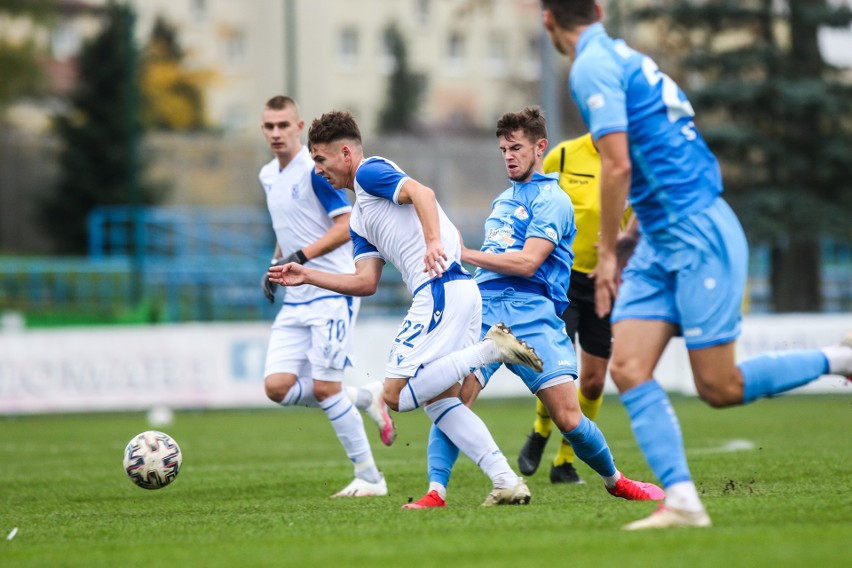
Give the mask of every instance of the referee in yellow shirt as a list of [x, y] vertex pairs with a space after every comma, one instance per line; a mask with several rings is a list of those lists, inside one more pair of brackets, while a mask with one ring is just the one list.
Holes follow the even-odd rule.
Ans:
[[[560, 172], [559, 185], [570, 197], [574, 205], [577, 233], [573, 246], [575, 255], [571, 273], [568, 294], [570, 305], [562, 315], [567, 333], [572, 340], [577, 336], [581, 350], [579, 362], [579, 398], [581, 410], [590, 420], [594, 420], [601, 406], [607, 366], [611, 351], [611, 333], [609, 317], [599, 318], [595, 311], [595, 284], [590, 275], [597, 265], [597, 244], [600, 222], [600, 205], [599, 182], [601, 166], [600, 157], [589, 134], [562, 142], [552, 149], [544, 158], [545, 173]], [[524, 475], [530, 475], [537, 471], [552, 428], [551, 419], [542, 403], [537, 400], [534, 427], [518, 457], [519, 470]], [[551, 465], [550, 477], [551, 483], [583, 483], [573, 465], [574, 453], [569, 443], [561, 437], [561, 445]], [[636, 235], [624, 233], [620, 241], [620, 246], [628, 257], [635, 243]], [[628, 208], [622, 222], [622, 229], [626, 228], [631, 212]]]

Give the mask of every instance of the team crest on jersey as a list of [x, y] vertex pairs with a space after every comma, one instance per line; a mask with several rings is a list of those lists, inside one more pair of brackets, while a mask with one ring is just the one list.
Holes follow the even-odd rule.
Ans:
[[486, 242], [494, 243], [498, 245], [502, 248], [506, 248], [511, 246], [517, 241], [512, 237], [513, 233], [512, 227], [509, 225], [503, 225], [502, 227], [489, 229], [486, 236]]
[[300, 196], [300, 188], [299, 184], [294, 184], [291, 188], [291, 195], [293, 199], [298, 199]]
[[524, 206], [520, 206], [514, 211], [513, 216], [521, 220], [525, 220], [529, 218], [529, 214]]

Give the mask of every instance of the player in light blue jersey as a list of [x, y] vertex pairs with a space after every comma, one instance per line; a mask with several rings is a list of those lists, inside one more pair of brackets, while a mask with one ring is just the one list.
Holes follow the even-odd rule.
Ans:
[[[654, 485], [628, 479], [617, 469], [605, 439], [598, 427], [581, 413], [575, 382], [577, 378], [576, 353], [560, 316], [568, 306], [567, 291], [574, 256], [571, 246], [576, 234], [574, 211], [570, 198], [558, 186], [558, 174], [544, 175], [543, 158], [547, 145], [545, 120], [537, 107], [529, 107], [518, 113], [506, 113], [498, 121], [496, 134], [512, 186], [496, 197], [485, 225], [485, 239], [481, 250], [462, 249], [462, 260], [477, 266], [475, 277], [482, 296], [482, 334], [495, 322], [507, 322], [517, 336], [533, 346], [542, 358], [544, 369], [536, 370], [511, 364], [507, 365], [545, 405], [553, 421], [581, 459], [600, 475], [607, 489], [612, 495], [632, 500], [655, 500], [664, 498], [664, 492]], [[417, 509], [445, 506], [447, 485], [458, 451], [446, 436], [433, 426], [428, 447], [429, 490], [425, 496], [406, 507]], [[478, 371], [475, 378], [468, 379], [463, 390], [465, 402], [470, 405], [501, 363], [493, 363]]]
[[528, 503], [531, 495], [524, 481], [513, 471], [483, 422], [458, 398], [460, 381], [479, 367], [499, 361], [541, 368], [541, 361], [533, 349], [513, 336], [508, 328], [498, 324], [480, 341], [481, 300], [477, 286], [462, 265], [458, 233], [437, 202], [433, 191], [405, 174], [395, 163], [380, 157], [364, 158], [359, 127], [350, 113], [332, 111], [313, 121], [308, 133], [309, 146], [316, 170], [336, 189], [351, 188], [356, 196], [349, 227], [354, 246], [355, 274], [338, 274], [293, 263], [270, 268], [268, 276], [273, 282], [287, 286], [311, 285], [354, 296], [366, 296], [375, 293], [385, 261], [395, 264], [412, 295], [412, 304], [397, 333], [386, 368], [385, 400], [394, 410], [409, 411], [422, 406], [429, 417], [492, 480], [492, 489], [483, 505]]
[[[775, 352], [735, 364], [735, 340], [740, 332], [741, 308], [747, 270], [747, 243], [737, 217], [723, 200], [720, 167], [695, 126], [692, 106], [673, 80], [660, 71], [652, 59], [609, 37], [600, 22], [601, 8], [594, 0], [542, 0], [543, 23], [556, 50], [573, 58], [569, 87], [601, 155], [601, 230], [596, 273], [596, 310], [601, 317], [612, 311], [613, 348], [610, 371], [632, 423], [634, 433], [651, 468], [664, 485], [667, 495], [664, 505], [650, 517], [625, 525], [628, 530], [685, 526], [708, 527], [712, 523], [698, 495], [686, 461], [680, 427], [666, 394], [651, 376], [671, 336], [683, 334], [698, 395], [713, 407], [747, 404], [760, 397], [770, 397], [808, 383], [825, 374], [852, 375], [852, 332], [840, 344], [819, 350]], [[615, 243], [627, 196], [640, 222], [642, 237], [620, 280], [616, 265]]]

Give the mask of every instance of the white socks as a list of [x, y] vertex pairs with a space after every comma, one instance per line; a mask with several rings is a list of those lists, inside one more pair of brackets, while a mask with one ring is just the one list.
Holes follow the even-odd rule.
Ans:
[[380, 481], [381, 475], [375, 465], [368, 440], [365, 432], [362, 417], [343, 391], [324, 400], [320, 405], [328, 417], [336, 434], [348, 457], [355, 465], [355, 476], [372, 483]]
[[283, 406], [295, 406], [299, 405], [309, 407], [318, 407], [319, 403], [314, 396], [313, 391], [313, 379], [309, 378], [299, 378], [295, 384], [290, 388], [284, 398], [279, 404]]
[[409, 378], [407, 384], [400, 393], [399, 406], [399, 411], [404, 412], [412, 410], [421, 406], [448, 389], [477, 369], [487, 364], [497, 361], [501, 355], [494, 341], [489, 340], [480, 342], [425, 364], [413, 377]]
[[676, 509], [694, 512], [705, 511], [694, 484], [691, 480], [673, 484], [665, 489], [666, 494], [665, 505]]
[[363, 410], [367, 409], [371, 405], [373, 398], [372, 392], [365, 388], [361, 387], [344, 387], [343, 389], [349, 399], [358, 409]]
[[493, 438], [484, 422], [457, 398], [445, 398], [437, 401], [425, 407], [425, 412], [442, 432], [491, 479], [495, 488], [513, 488], [518, 482], [518, 477], [511, 468]]

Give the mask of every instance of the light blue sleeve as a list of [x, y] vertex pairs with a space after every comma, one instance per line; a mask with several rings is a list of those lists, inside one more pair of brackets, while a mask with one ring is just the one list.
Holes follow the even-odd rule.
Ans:
[[373, 159], [367, 161], [359, 167], [356, 173], [356, 181], [364, 191], [374, 196], [383, 198], [398, 204], [398, 194], [402, 186], [409, 176], [383, 159]]
[[613, 132], [626, 132], [628, 127], [625, 88], [623, 84], [623, 68], [615, 59], [613, 53], [601, 52], [578, 58], [570, 73], [570, 86], [573, 98], [576, 102], [594, 140]]
[[[531, 205], [531, 221], [527, 228], [526, 239], [532, 237], [545, 239], [552, 242], [556, 247], [565, 235], [566, 230], [570, 227], [573, 216], [573, 209], [566, 195], [558, 196], [551, 190], [543, 190], [533, 201]], [[567, 199], [559, 199], [563, 196]]]

